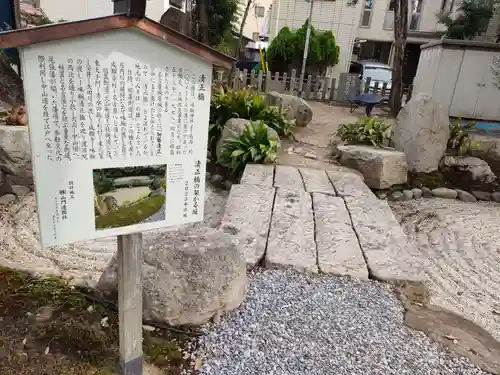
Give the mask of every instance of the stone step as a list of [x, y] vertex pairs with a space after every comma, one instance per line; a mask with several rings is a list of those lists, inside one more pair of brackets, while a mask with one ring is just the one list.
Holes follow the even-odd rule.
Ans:
[[371, 199], [378, 199], [364, 182], [363, 178], [357, 174], [351, 173], [347, 173], [335, 171], [328, 171], [326, 172], [338, 195], [342, 197], [351, 197]]
[[275, 188], [255, 185], [243, 185], [239, 184], [232, 186], [225, 209], [224, 215], [221, 222], [221, 228], [227, 233], [231, 234], [238, 243], [237, 248], [243, 255], [248, 267], [252, 267], [259, 263], [264, 256], [267, 242], [275, 192]]
[[416, 250], [406, 236], [391, 210], [386, 201], [375, 199], [361, 199], [351, 196], [346, 196], [345, 201], [351, 217], [354, 229], [358, 236], [360, 245], [365, 257], [370, 274], [376, 279], [391, 282], [411, 281], [418, 282], [423, 281], [422, 264], [415, 260]]
[[368, 279], [368, 272], [363, 255], [356, 234], [353, 229], [349, 213], [342, 198], [319, 193], [312, 193], [313, 201], [314, 215], [316, 230], [316, 243], [317, 249], [319, 270], [324, 273], [340, 276], [349, 276], [361, 279]]
[[295, 190], [304, 190], [304, 184], [300, 173], [298, 169], [294, 167], [290, 166], [277, 165], [275, 169], [274, 187]]
[[246, 185], [256, 185], [268, 187], [272, 187], [274, 178], [274, 165], [251, 164], [247, 164], [239, 184]]
[[316, 192], [321, 193], [327, 193], [325, 194], [335, 195], [335, 191], [333, 186], [328, 176], [324, 170], [313, 169], [307, 168], [298, 168], [305, 186], [305, 190], [310, 193]]
[[268, 242], [265, 261], [266, 267], [291, 267], [303, 272], [318, 272], [317, 261], [316, 245], [314, 237], [314, 222], [311, 196], [306, 192], [295, 189], [293, 190], [277, 188], [274, 208]]

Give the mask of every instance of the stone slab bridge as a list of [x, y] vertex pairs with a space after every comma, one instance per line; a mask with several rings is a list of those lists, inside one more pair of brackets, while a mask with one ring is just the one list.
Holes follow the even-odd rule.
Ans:
[[251, 165], [246, 167], [240, 183], [232, 186], [221, 225], [224, 231], [234, 236], [249, 268], [262, 264], [266, 267], [291, 267], [303, 272], [322, 273], [366, 279], [370, 278], [391, 282], [423, 282], [420, 262], [412, 257], [415, 252], [386, 201], [378, 199], [365, 184], [362, 177], [353, 173], [285, 166]]

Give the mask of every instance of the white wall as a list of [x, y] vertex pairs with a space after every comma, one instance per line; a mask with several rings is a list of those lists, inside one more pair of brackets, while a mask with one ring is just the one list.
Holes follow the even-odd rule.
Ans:
[[[40, 0], [40, 6], [51, 20], [56, 21], [60, 19], [64, 19], [70, 21], [107, 16], [113, 14], [113, 4], [111, 0]], [[147, 16], [155, 21], [159, 21], [164, 11], [164, 0], [148, 0], [146, 10]]]
[[[347, 6], [348, 0], [342, 0], [330, 1], [325, 0], [321, 1], [316, 1], [313, 8], [312, 23], [315, 28], [319, 30], [331, 30], [333, 33], [340, 48], [340, 60], [338, 65], [333, 68], [332, 75], [338, 78], [339, 74], [348, 70], [351, 58], [354, 41], [356, 37], [359, 23], [361, 3], [354, 7]], [[309, 4], [304, 0], [275, 0], [273, 4], [271, 18], [269, 34], [270, 39], [274, 38], [281, 28], [287, 26], [294, 31], [302, 26], [307, 18], [309, 13]]]
[[[270, 7], [273, 1], [271, 0], [257, 0], [252, 3], [243, 31], [243, 35], [251, 39], [254, 32], [258, 32], [260, 33], [265, 23], [269, 21]], [[236, 31], [240, 28], [243, 15], [247, 2], [247, 0], [240, 0], [240, 6], [239, 4], [240, 12], [239, 17], [236, 23]], [[265, 10], [264, 17], [255, 17], [255, 6], [262, 6]]]

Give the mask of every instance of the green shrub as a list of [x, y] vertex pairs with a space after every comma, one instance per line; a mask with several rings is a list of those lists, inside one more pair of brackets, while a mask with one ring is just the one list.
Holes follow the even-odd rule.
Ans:
[[388, 129], [391, 127], [375, 117], [362, 116], [357, 122], [348, 124], [341, 124], [337, 132], [343, 142], [351, 144], [361, 144], [379, 147], [387, 143], [389, 139]]
[[477, 147], [477, 142], [472, 141], [469, 136], [468, 131], [474, 128], [476, 124], [475, 122], [470, 122], [464, 125], [461, 124], [461, 120], [459, 118], [456, 124], [450, 125], [450, 136], [447, 143], [447, 149], [456, 153], [460, 155], [468, 154], [472, 150]]
[[277, 140], [269, 136], [267, 128], [262, 120], [256, 124], [251, 121], [249, 126], [246, 126], [241, 136], [230, 138], [223, 146], [219, 161], [222, 164], [228, 164], [235, 174], [242, 171], [247, 163], [275, 163], [277, 156]]
[[276, 131], [280, 136], [289, 137], [293, 135], [293, 130], [295, 126], [295, 120], [287, 120], [285, 117], [286, 110], [275, 106], [267, 106], [261, 113], [258, 120], [262, 120], [265, 124]]

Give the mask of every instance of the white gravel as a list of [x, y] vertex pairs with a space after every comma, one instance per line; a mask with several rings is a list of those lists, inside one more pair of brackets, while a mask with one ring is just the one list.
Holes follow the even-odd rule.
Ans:
[[219, 324], [205, 327], [205, 335], [198, 338], [196, 356], [201, 359], [200, 375], [309, 375], [344, 374], [349, 375], [458, 374], [462, 375], [487, 374], [470, 363], [467, 359], [456, 356], [434, 343], [422, 333], [403, 326], [403, 309], [398, 300], [386, 286], [373, 282], [364, 282], [328, 276], [306, 276], [293, 271], [267, 270], [252, 274], [246, 302], [236, 311], [222, 318]]

